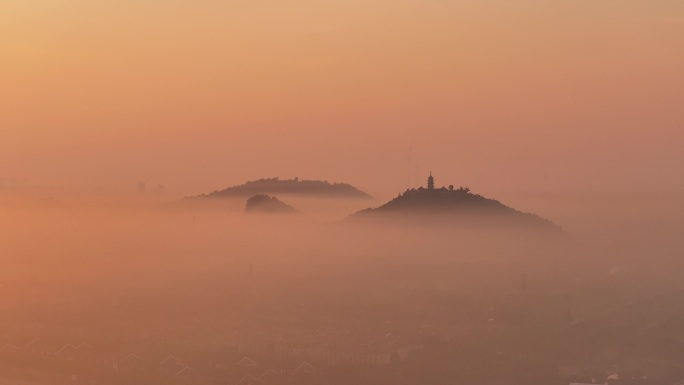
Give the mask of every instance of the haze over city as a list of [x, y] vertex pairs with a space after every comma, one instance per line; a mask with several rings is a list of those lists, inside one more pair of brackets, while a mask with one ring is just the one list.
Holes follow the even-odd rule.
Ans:
[[0, 315], [0, 385], [91, 384], [459, 384], [463, 383], [673, 385], [684, 379], [682, 283], [684, 207], [684, 130], [684, 2], [671, 0], [539, 1], [394, 0], [298, 1], [4, 1], [0, 2]]

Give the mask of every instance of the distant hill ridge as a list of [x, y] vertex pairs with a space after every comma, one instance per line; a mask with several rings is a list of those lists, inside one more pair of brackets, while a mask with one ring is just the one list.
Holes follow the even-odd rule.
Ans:
[[448, 221], [455, 221], [462, 220], [466, 223], [474, 223], [478, 220], [483, 220], [487, 223], [497, 222], [511, 224], [559, 229], [555, 224], [534, 214], [521, 212], [505, 205], [498, 201], [474, 194], [467, 188], [454, 189], [453, 185], [448, 187], [434, 188], [434, 178], [429, 174], [427, 188], [408, 189], [403, 193], [390, 201], [376, 208], [368, 208], [351, 215], [350, 219], [389, 217], [393, 219], [442, 219]]
[[260, 194], [290, 195], [361, 199], [373, 199], [370, 195], [349, 184], [343, 183], [331, 183], [327, 181], [309, 180], [305, 180], [297, 178], [291, 179], [280, 179], [277, 177], [249, 181], [241, 185], [229, 187], [223, 190], [218, 190], [208, 194], [201, 194], [193, 198], [213, 198], [236, 197], [249, 197]]

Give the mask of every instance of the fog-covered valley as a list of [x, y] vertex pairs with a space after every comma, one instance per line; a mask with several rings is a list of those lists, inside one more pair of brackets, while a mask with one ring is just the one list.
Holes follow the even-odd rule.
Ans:
[[244, 199], [220, 203], [220, 207], [178, 207], [162, 201], [127, 201], [85, 204], [63, 201], [3, 201], [1, 220], [0, 320], [2, 381], [31, 381], [36, 383], [149, 384], [319, 383], [324, 384], [391, 383], [555, 383], [603, 381], [616, 374], [622, 383], [668, 384], [684, 374], [677, 361], [684, 333], [682, 241], [677, 232], [684, 218], [674, 199], [650, 201], [626, 194], [622, 200], [583, 199], [579, 196], [510, 196], [516, 206], [542, 213], [564, 228], [562, 235], [507, 228], [455, 228], [438, 223], [346, 222], [345, 216], [369, 203], [286, 199], [302, 212], [294, 216], [243, 213]]

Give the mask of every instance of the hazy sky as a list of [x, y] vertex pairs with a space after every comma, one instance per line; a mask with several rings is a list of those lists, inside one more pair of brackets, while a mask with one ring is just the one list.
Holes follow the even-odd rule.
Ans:
[[680, 0], [235, 0], [0, 0], [0, 178], [24, 178], [32, 184], [134, 190], [139, 180], [165, 185], [173, 194], [198, 193], [255, 178], [272, 176], [314, 178], [350, 182], [376, 195], [392, 195], [410, 183], [421, 184], [428, 169], [437, 175], [437, 184], [464, 184], [481, 191], [684, 189], [684, 2]]

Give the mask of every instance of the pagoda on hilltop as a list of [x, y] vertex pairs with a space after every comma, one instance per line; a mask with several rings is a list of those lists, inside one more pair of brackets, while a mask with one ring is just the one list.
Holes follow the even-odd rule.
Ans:
[[430, 171], [427, 181], [427, 187], [421, 186], [417, 188], [411, 188], [407, 189], [404, 195], [408, 194], [411, 195], [417, 193], [445, 193], [449, 194], [454, 193], [468, 193], [471, 191], [466, 187], [461, 187], [455, 190], [453, 185], [449, 185], [448, 188], [444, 187], [436, 188], [434, 178]]
[[416, 188], [407, 188], [405, 192], [398, 194], [395, 198], [376, 208], [369, 208], [352, 214], [351, 218], [369, 218], [374, 216], [378, 218], [391, 219], [403, 218], [414, 224], [418, 223], [437, 226], [458, 225], [488, 228], [492, 225], [504, 225], [519, 228], [527, 226], [553, 229], [557, 228], [554, 224], [533, 214], [524, 213], [507, 206], [496, 200], [471, 193], [469, 187], [462, 187], [456, 188], [452, 185], [437, 187], [431, 171], [427, 177], [427, 185], [423, 185]]

